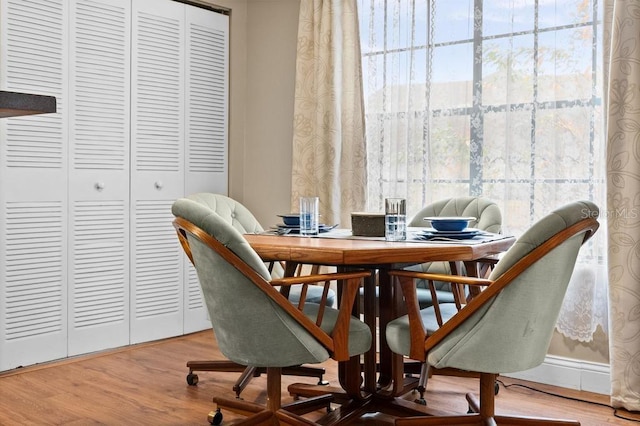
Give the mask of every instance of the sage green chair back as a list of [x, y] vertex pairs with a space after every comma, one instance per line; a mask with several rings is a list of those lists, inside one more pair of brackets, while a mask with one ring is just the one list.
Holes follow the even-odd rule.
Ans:
[[[184, 198], [194, 201], [216, 213], [224, 220], [231, 225], [242, 234], [250, 234], [263, 232], [264, 229], [249, 209], [236, 200], [222, 194], [214, 193], [206, 193], [202, 192], [189, 195]], [[323, 287], [319, 286], [310, 286], [307, 290], [305, 302], [317, 303], [322, 297]], [[292, 303], [296, 304], [300, 301], [302, 287], [299, 285], [295, 285], [290, 288], [288, 298]], [[271, 265], [271, 276], [275, 278], [283, 277], [284, 271], [280, 263], [276, 262]], [[327, 298], [329, 306], [334, 306], [336, 301], [336, 296], [333, 290], [329, 289]]]
[[[477, 218], [469, 223], [470, 227], [493, 233], [500, 233], [502, 226], [502, 217], [500, 209], [496, 203], [487, 198], [479, 197], [464, 196], [462, 197], [453, 197], [439, 200], [423, 208], [410, 220], [408, 226], [415, 227], [428, 227], [430, 223], [423, 218], [430, 217], [444, 217], [448, 216], [467, 217]], [[407, 270], [435, 273], [449, 274], [451, 270], [448, 262], [431, 262], [408, 267]], [[454, 303], [454, 297], [449, 283], [435, 282], [436, 293], [439, 303]], [[418, 279], [417, 284], [419, 289], [418, 296], [421, 309], [433, 305], [431, 293], [426, 282]]]
[[213, 211], [230, 224], [242, 234], [262, 233], [264, 230], [253, 214], [241, 203], [233, 199], [222, 194], [212, 193], [206, 193], [202, 192], [189, 195], [185, 197], [202, 205]]
[[[324, 346], [274, 300], [280, 298], [289, 304], [276, 289], [268, 284], [272, 277], [264, 263], [238, 230], [225, 219], [207, 206], [188, 198], [176, 200], [172, 207], [174, 216], [185, 220], [216, 240], [229, 250], [251, 269], [252, 279], [229, 262], [199, 237], [192, 233], [185, 233], [188, 244], [187, 250], [195, 266], [218, 345], [225, 357], [241, 365], [264, 367], [282, 367], [323, 362], [330, 356]], [[371, 342], [371, 335], [367, 325], [354, 318], [350, 322], [349, 341], [349, 351], [355, 355], [367, 351]], [[337, 310], [326, 307], [321, 327], [330, 331], [337, 317]], [[307, 302], [304, 314], [314, 321], [317, 314], [317, 305]], [[265, 288], [260, 288], [255, 282], [265, 282]]]
[[474, 217], [477, 219], [470, 222], [469, 227], [475, 228], [494, 233], [501, 233], [502, 218], [500, 210], [496, 203], [486, 198], [480, 197], [463, 196], [443, 199], [426, 206], [421, 210], [415, 214], [408, 224], [411, 227], [425, 227], [429, 226], [429, 222], [424, 220], [425, 217], [444, 216], [457, 216]]

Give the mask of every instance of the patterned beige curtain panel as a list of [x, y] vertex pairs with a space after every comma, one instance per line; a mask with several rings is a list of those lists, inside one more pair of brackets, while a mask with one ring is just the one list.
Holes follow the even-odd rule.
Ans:
[[640, 370], [637, 363], [640, 357], [640, 259], [638, 247], [640, 240], [640, 30], [640, 3], [636, 0], [606, 0], [605, 15], [605, 63], [608, 58], [607, 185], [607, 212], [608, 222], [610, 330], [611, 402], [614, 407], [640, 412]]
[[338, 223], [345, 227], [350, 227], [350, 213], [364, 209], [366, 191], [365, 146], [360, 49], [356, 0], [306, 0], [301, 2], [300, 7], [297, 52], [292, 158], [292, 211], [298, 211], [298, 198], [306, 196], [319, 196], [321, 221], [328, 224]]

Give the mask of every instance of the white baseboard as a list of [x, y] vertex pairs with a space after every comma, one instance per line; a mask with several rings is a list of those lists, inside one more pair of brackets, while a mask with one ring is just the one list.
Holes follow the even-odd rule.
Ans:
[[610, 395], [610, 368], [608, 364], [596, 363], [553, 356], [547, 356], [542, 364], [535, 368], [521, 372], [516, 373], [502, 374], [505, 376], [572, 389], [579, 390], [601, 394]]

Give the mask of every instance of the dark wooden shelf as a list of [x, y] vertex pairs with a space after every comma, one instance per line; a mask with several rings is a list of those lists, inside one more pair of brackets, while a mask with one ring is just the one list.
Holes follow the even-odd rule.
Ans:
[[48, 96], [6, 91], [0, 91], [0, 118], [47, 113], [56, 113], [56, 98], [53, 96]]

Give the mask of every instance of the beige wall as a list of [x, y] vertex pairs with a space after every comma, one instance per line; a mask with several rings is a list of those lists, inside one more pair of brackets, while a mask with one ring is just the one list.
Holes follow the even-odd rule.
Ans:
[[[291, 176], [291, 152], [297, 23], [300, 0], [215, 0], [215, 4], [231, 10], [230, 99], [230, 157], [229, 194], [247, 206], [266, 228], [277, 222], [277, 214], [288, 212], [290, 206]], [[556, 332], [552, 340], [549, 354], [586, 361], [608, 363], [608, 347], [606, 335], [599, 329], [593, 342], [583, 343], [569, 339]]]
[[548, 353], [554, 355], [578, 360], [605, 364], [609, 364], [609, 351], [607, 335], [598, 327], [591, 342], [581, 342], [574, 340], [568, 338], [555, 330]]
[[290, 211], [291, 173], [291, 155], [297, 27], [299, 0], [211, 0], [218, 6], [230, 9], [230, 68], [229, 195], [246, 205], [266, 228], [278, 222], [277, 214], [286, 213]]
[[273, 225], [278, 221], [277, 214], [288, 213], [290, 209], [291, 185], [291, 162], [296, 50], [299, 0], [249, 0], [248, 22], [247, 121], [247, 147], [244, 158], [245, 166], [243, 193], [245, 203], [265, 227]]

